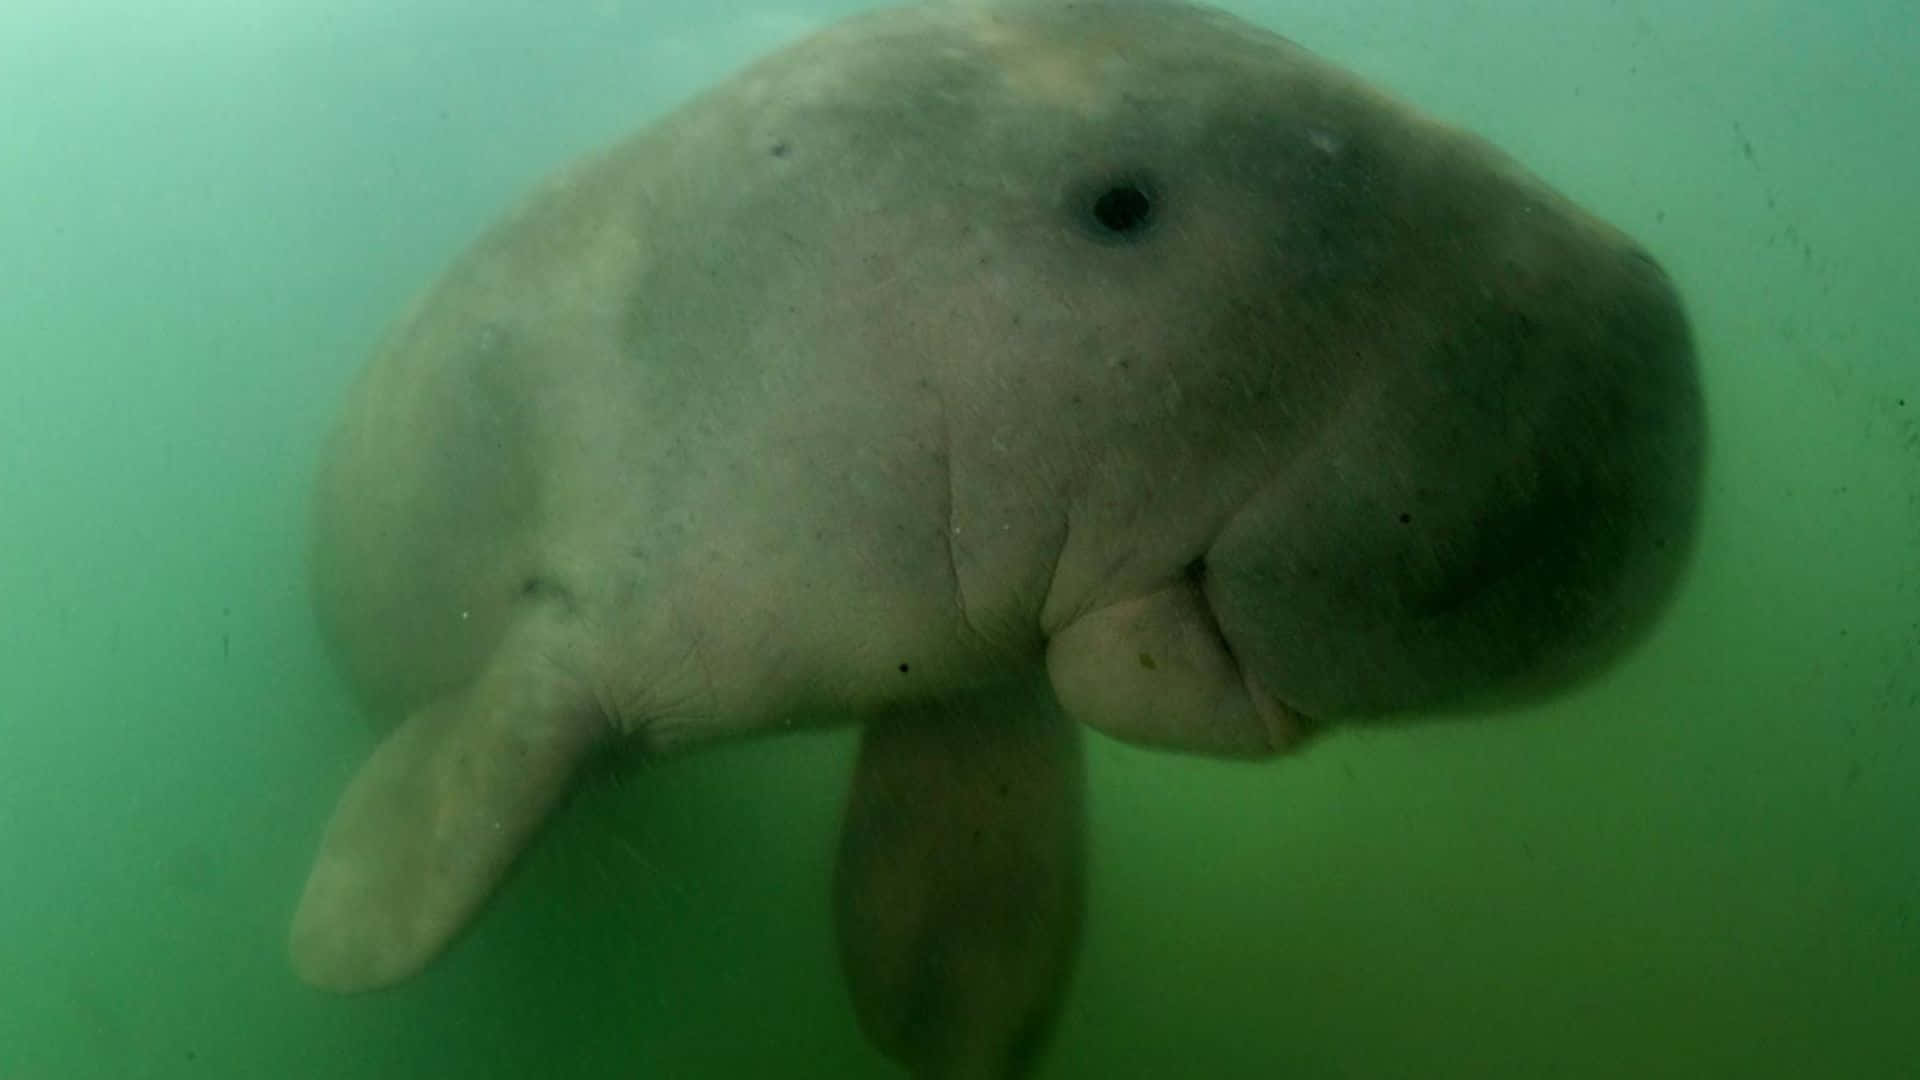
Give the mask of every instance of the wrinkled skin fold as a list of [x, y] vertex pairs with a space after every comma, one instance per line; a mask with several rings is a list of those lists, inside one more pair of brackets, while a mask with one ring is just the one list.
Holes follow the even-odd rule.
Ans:
[[860, 1021], [877, 1047], [919, 1076], [1020, 1076], [1039, 1058], [1069, 982], [1085, 883], [1080, 729], [1179, 751], [1252, 759], [1286, 752], [1326, 727], [1538, 698], [1606, 668], [1652, 624], [1686, 563], [1694, 528], [1705, 437], [1692, 346], [1676, 290], [1645, 252], [1483, 142], [1399, 103], [1282, 38], [1207, 9], [1143, 0], [909, 7], [852, 18], [766, 59], [545, 185], [465, 254], [398, 327], [354, 387], [318, 479], [313, 580], [323, 630], [384, 736], [333, 812], [292, 926], [292, 961], [313, 985], [348, 992], [389, 985], [421, 970], [473, 919], [587, 761], [610, 749], [660, 755], [694, 742], [831, 723], [865, 724], [834, 885], [843, 963]]

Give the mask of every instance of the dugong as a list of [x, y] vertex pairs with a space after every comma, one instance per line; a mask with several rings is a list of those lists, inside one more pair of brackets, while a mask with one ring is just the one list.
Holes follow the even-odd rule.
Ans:
[[1068, 981], [1084, 896], [1080, 727], [1173, 750], [1246, 758], [1283, 753], [1338, 724], [1488, 708], [1553, 692], [1618, 658], [1662, 610], [1691, 549], [1703, 456], [1703, 402], [1677, 291], [1647, 253], [1479, 139], [1436, 121], [1275, 35], [1205, 8], [1146, 0], [930, 5], [855, 16], [767, 58], [543, 187], [462, 257], [392, 335], [353, 388], [318, 477], [313, 576], [322, 629], [371, 713], [393, 724], [338, 803], [292, 924], [291, 958], [307, 982], [344, 992], [388, 985], [421, 969], [472, 918], [587, 761], [612, 748], [653, 756], [706, 740], [851, 722], [865, 725], [834, 883], [843, 963], [861, 1025], [882, 1051], [920, 1075], [1018, 1075], [1036, 1060]]

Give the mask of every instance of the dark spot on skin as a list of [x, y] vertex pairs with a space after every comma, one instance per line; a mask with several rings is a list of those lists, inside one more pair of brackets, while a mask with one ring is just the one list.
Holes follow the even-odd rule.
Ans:
[[1204, 556], [1190, 561], [1183, 569], [1183, 578], [1190, 583], [1198, 584], [1205, 580], [1206, 568]]
[[1407, 512], [1403, 512], [1398, 515], [1398, 521], [1402, 524], [1410, 524], [1412, 520], [1412, 515]]
[[898, 666], [898, 671], [904, 674], [909, 672], [910, 666], [908, 662], [901, 662]]
[[1138, 660], [1141, 667], [1147, 670], [1157, 670], [1157, 665], [1150, 653], [1143, 651], [1138, 654]]
[[997, 784], [997, 792], [1000, 797], [1005, 798], [1010, 794], [1010, 784], [1004, 781]]
[[770, 151], [772, 155], [777, 158], [784, 158], [789, 155], [791, 148], [787, 142], [783, 140], [777, 141], [771, 146]]

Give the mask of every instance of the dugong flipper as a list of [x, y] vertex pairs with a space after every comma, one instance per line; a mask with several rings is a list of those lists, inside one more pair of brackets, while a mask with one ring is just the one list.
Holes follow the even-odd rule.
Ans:
[[316, 985], [345, 991], [383, 985], [413, 974], [467, 921], [562, 795], [581, 760], [608, 735], [598, 712], [553, 665], [569, 646], [565, 631], [538, 617], [522, 621], [503, 639], [471, 685], [419, 707], [376, 750], [343, 794], [313, 867], [292, 931], [291, 951], [304, 978]]
[[1046, 1033], [1074, 950], [1084, 868], [1076, 722], [1134, 742], [1239, 758], [1275, 755], [1332, 726], [1546, 694], [1603, 668], [1651, 624], [1684, 568], [1694, 530], [1706, 431], [1689, 330], [1674, 285], [1631, 239], [1573, 205], [1488, 144], [1404, 106], [1287, 41], [1213, 10], [1151, 0], [928, 5], [857, 16], [752, 66], [641, 133], [558, 177], [476, 244], [402, 324], [358, 381], [322, 465], [315, 519], [314, 590], [324, 631], [371, 713], [394, 726], [334, 811], [293, 925], [292, 959], [309, 982], [344, 991], [382, 986], [421, 968], [469, 921], [588, 758], [605, 745], [656, 755], [702, 740], [849, 722], [868, 724], [836, 873], [842, 953], [863, 1025], [891, 1053], [924, 1074], [1018, 1073]]
[[1040, 687], [903, 708], [867, 722], [842, 836], [834, 891], [842, 960], [861, 1023], [876, 1046], [922, 1075], [1019, 1076], [1037, 1057], [1059, 1008], [1077, 945], [1084, 893], [1084, 835], [1079, 732]]

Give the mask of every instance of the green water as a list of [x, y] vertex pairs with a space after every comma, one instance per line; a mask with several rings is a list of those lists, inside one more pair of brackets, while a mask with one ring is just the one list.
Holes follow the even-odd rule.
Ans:
[[[145, 4], [11, 0], [0, 22], [0, 1078], [890, 1076], [856, 1034], [835, 966], [826, 888], [850, 734], [729, 747], [596, 787], [566, 812], [474, 933], [423, 979], [372, 998], [331, 999], [296, 984], [283, 961], [283, 931], [320, 822], [369, 740], [317, 647], [300, 579], [303, 491], [319, 437], [352, 370], [399, 307], [525, 185], [828, 13], [746, 15], [721, 4], [168, 0]], [[1239, 767], [1091, 745], [1092, 882], [1086, 943], [1048, 1077], [1894, 1077], [1920, 1074], [1920, 337], [1911, 324], [1920, 283], [1920, 50], [1905, 3], [1462, 2], [1231, 5], [1495, 140], [1654, 249], [1688, 294], [1708, 380], [1714, 440], [1706, 524], [1696, 569], [1657, 636], [1613, 677], [1547, 709], [1493, 723], [1340, 737], [1291, 762]]]

